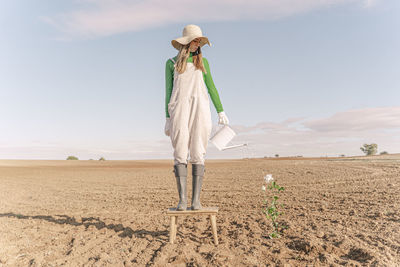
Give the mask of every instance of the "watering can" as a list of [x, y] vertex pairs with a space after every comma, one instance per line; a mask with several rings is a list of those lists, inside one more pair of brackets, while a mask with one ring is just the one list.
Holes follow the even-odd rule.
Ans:
[[215, 146], [220, 151], [233, 148], [244, 146], [248, 145], [247, 144], [243, 144], [228, 146], [227, 145], [236, 135], [232, 128], [231, 128], [227, 125], [225, 125], [219, 129], [210, 140]]

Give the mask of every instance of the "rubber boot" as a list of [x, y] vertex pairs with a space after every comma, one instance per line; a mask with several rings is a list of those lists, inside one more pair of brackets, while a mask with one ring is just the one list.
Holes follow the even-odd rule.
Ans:
[[191, 209], [193, 210], [197, 210], [202, 209], [202, 206], [200, 202], [200, 194], [202, 186], [202, 182], [204, 174], [204, 165], [200, 164], [192, 164], [192, 198]]
[[187, 209], [187, 165], [185, 164], [178, 164], [174, 165], [174, 171], [176, 179], [179, 196], [179, 202], [177, 208], [177, 210], [182, 211]]

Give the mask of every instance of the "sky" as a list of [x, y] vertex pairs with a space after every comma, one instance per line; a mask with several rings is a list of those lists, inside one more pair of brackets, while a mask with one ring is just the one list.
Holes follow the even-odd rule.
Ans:
[[[231, 126], [237, 134], [231, 144], [247, 144], [246, 147], [219, 151], [209, 142], [206, 158], [229, 158], [287, 156], [315, 156], [362, 155], [360, 148], [364, 143], [377, 143], [379, 152], [400, 153], [400, 1], [394, 0], [234, 0], [172, 1], [150, 0], [133, 1], [121, 0], [84, 0], [64, 1], [42, 0], [33, 1], [3, 0], [0, 6], [0, 159], [50, 159], [61, 160], [73, 155], [81, 159], [97, 159], [101, 157], [112, 160], [157, 159], [173, 159], [173, 150], [169, 137], [164, 135], [165, 113], [165, 62], [177, 54], [170, 41], [181, 36], [185, 24], [199, 25], [213, 46], [203, 46], [203, 56], [209, 60], [212, 76]], [[214, 131], [218, 130], [216, 110], [210, 101]]]

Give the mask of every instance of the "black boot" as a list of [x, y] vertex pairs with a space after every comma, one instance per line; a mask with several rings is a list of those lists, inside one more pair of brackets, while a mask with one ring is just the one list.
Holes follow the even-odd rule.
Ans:
[[192, 164], [192, 198], [191, 209], [193, 210], [197, 210], [202, 209], [202, 207], [200, 201], [200, 194], [202, 186], [202, 182], [204, 174], [204, 165], [200, 164]]
[[178, 164], [174, 165], [174, 171], [176, 179], [179, 196], [179, 202], [177, 208], [177, 210], [182, 211], [187, 209], [187, 165], [185, 164]]

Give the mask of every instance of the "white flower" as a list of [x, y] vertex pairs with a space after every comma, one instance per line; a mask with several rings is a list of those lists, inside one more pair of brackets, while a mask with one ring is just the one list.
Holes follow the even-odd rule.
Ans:
[[266, 191], [266, 188], [263, 184], [262, 189], [262, 191]]
[[271, 174], [267, 174], [264, 178], [264, 181], [267, 183], [272, 182], [274, 179]]

